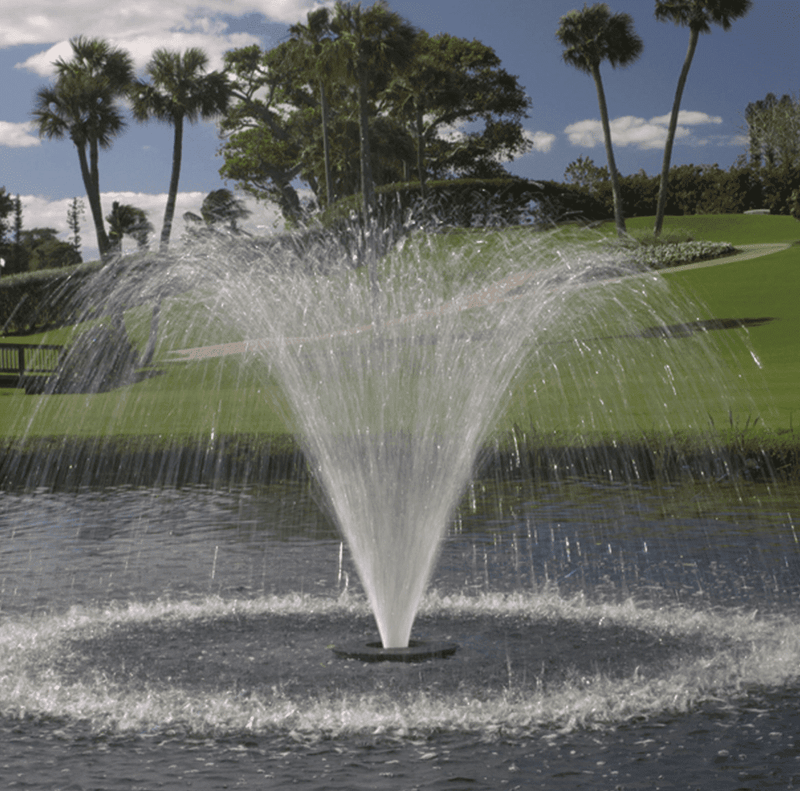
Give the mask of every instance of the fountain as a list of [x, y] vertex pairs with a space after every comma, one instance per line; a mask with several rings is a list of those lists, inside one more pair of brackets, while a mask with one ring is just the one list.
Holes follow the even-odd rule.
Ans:
[[[309, 247], [196, 249], [135, 284], [120, 282], [102, 293], [110, 304], [161, 295], [162, 369], [122, 391], [36, 397], [43, 412], [56, 402], [70, 414], [98, 403], [125, 409], [91, 467], [62, 444], [26, 467], [23, 485], [7, 484], [0, 515], [5, 531], [0, 558], [0, 717], [4, 746], [0, 780], [26, 771], [52, 784], [49, 767], [80, 766], [91, 745], [94, 786], [222, 783], [327, 785], [332, 778], [356, 788], [396, 782], [412, 785], [468, 778], [487, 787], [516, 779], [531, 786], [577, 770], [594, 784], [652, 781], [675, 760], [688, 772], [750, 769], [791, 749], [794, 690], [799, 652], [796, 605], [800, 584], [795, 491], [743, 478], [735, 460], [714, 451], [708, 414], [728, 412], [736, 383], [717, 354], [723, 331], [682, 337], [653, 331], [698, 317], [658, 275], [631, 270], [553, 237], [521, 230], [502, 239], [491, 234], [407, 237], [382, 260], [377, 293], [344, 248], [322, 240]], [[196, 451], [116, 452], [123, 423], [147, 424], [157, 403], [177, 425], [199, 386], [210, 405], [204, 443], [182, 442]], [[276, 412], [299, 439], [311, 480], [297, 473], [299, 461], [274, 468], [259, 461], [252, 416]], [[445, 662], [363, 664], [336, 658], [329, 646], [397, 656], [418, 644], [460, 646]], [[708, 439], [709, 451], [695, 456], [665, 442], [646, 453], [613, 448], [615, 437], [674, 436], [679, 428]], [[589, 436], [584, 451], [566, 452], [559, 442]], [[245, 413], [236, 443], [227, 434], [238, 410]], [[367, 638], [374, 618], [381, 640]], [[718, 723], [731, 724], [717, 744]], [[34, 746], [42, 767], [29, 766]]]
[[[383, 651], [356, 649], [343, 654], [388, 659], [448, 654], [441, 646], [409, 645], [415, 614], [436, 561], [439, 546], [455, 508], [480, 462], [478, 457], [506, 404], [508, 390], [521, 364], [533, 354], [546, 355], [548, 366], [564, 356], [553, 337], [576, 329], [575, 311], [583, 310], [582, 331], [588, 334], [599, 309], [607, 313], [606, 301], [622, 312], [621, 295], [597, 298], [600, 285], [629, 294], [619, 278], [635, 273], [589, 256], [575, 255], [567, 262], [554, 255], [551, 260], [525, 242], [498, 249], [493, 257], [447, 252], [441, 240], [421, 234], [405, 238], [377, 264], [378, 279], [353, 265], [348, 247], [331, 244], [305, 250], [294, 260], [283, 251], [279, 258], [237, 256], [221, 250], [208, 257], [204, 275], [214, 282], [208, 315], [227, 315], [250, 339], [245, 352], [251, 359], [260, 357], [289, 399], [288, 423], [294, 425], [330, 513], [349, 547], [379, 629]], [[191, 361], [226, 349], [186, 349], [176, 357]], [[613, 326], [624, 327], [635, 310], [629, 305]], [[197, 271], [194, 256], [189, 261], [189, 276]]]

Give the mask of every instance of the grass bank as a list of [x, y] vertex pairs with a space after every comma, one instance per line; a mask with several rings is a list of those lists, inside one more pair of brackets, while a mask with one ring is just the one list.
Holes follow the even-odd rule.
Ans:
[[[656, 333], [635, 338], [637, 362], [621, 382], [614, 368], [590, 370], [577, 347], [544, 387], [542, 360], [523, 368], [511, 392], [487, 457], [496, 468], [525, 470], [532, 474], [589, 474], [592, 468], [619, 478], [654, 477], [689, 467], [711, 477], [727, 474], [707, 451], [725, 447], [741, 471], [797, 470], [797, 422], [800, 417], [800, 376], [795, 339], [800, 336], [800, 246], [760, 258], [687, 271], [666, 272], [661, 276], [678, 297], [684, 331], [645, 324], [642, 329]], [[241, 367], [238, 355], [181, 364], [167, 363], [170, 350], [243, 339], [221, 323], [189, 321], [195, 310], [189, 296], [175, 298], [165, 309], [161, 344], [152, 376], [109, 392], [30, 396], [16, 390], [0, 390], [0, 435], [17, 474], [41, 463], [42, 451], [73, 481], [83, 481], [131, 465], [137, 469], [169, 468], [182, 480], [257, 474], [273, 477], [296, 472], [299, 464], [291, 420], [279, 388], [262, 366]], [[739, 245], [797, 241], [800, 224], [788, 217], [716, 216], [667, 218], [666, 232]], [[464, 251], [458, 259], [469, 273], [486, 266], [508, 237], [535, 234], [529, 229], [511, 229], [503, 234], [461, 230], [432, 240], [433, 249]], [[604, 352], [624, 361], [630, 331], [609, 311], [583, 339], [604, 342]], [[733, 388], [708, 374], [692, 371], [690, 347], [712, 341]], [[609, 229], [587, 232], [572, 227], [555, 236], [557, 249], [596, 243]], [[143, 349], [149, 325], [148, 309], [138, 308], [125, 317], [131, 336]], [[67, 343], [74, 330], [62, 329], [13, 341]], [[666, 348], [688, 361], [685, 370], [664, 372], [662, 356]], [[628, 222], [631, 231], [650, 228], [653, 219], [641, 218]]]

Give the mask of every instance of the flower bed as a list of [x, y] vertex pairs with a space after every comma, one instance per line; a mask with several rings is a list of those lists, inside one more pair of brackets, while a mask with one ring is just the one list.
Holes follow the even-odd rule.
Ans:
[[710, 260], [735, 253], [736, 249], [730, 243], [699, 241], [668, 243], [657, 245], [650, 244], [631, 247], [625, 244], [624, 251], [624, 260], [653, 269], [663, 269], [706, 260]]

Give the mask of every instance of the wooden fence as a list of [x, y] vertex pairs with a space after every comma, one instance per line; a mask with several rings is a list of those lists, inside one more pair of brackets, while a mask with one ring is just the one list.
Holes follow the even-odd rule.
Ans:
[[57, 372], [60, 357], [64, 347], [60, 345], [10, 344], [0, 344], [0, 387], [18, 387], [23, 386], [27, 388], [26, 383], [31, 382], [43, 383], [49, 374]]

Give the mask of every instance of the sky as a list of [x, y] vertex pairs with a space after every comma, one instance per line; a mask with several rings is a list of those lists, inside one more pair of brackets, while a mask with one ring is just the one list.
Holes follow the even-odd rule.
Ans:
[[[30, 121], [36, 91], [53, 80], [53, 60], [71, 55], [69, 39], [80, 35], [105, 38], [130, 52], [140, 72], [157, 46], [179, 50], [198, 45], [209, 54], [211, 68], [219, 68], [225, 51], [255, 43], [267, 50], [286, 38], [290, 24], [305, 20], [308, 12], [322, 3], [317, 0], [162, 0], [30, 0], [3, 3], [0, 45], [0, 186], [22, 199], [24, 228], [52, 227], [67, 239], [67, 208], [74, 197], [84, 198], [87, 214], [81, 229], [84, 261], [96, 257], [97, 250], [75, 148], [70, 141], [40, 140]], [[566, 166], [583, 155], [599, 166], [606, 163], [596, 92], [591, 77], [565, 64], [555, 33], [562, 15], [583, 5], [575, 0], [388, 0], [391, 9], [428, 34], [444, 33], [489, 44], [528, 94], [533, 105], [523, 124], [533, 150], [506, 165], [511, 173], [525, 178], [563, 180]], [[746, 150], [745, 107], [769, 94], [798, 96], [800, 89], [800, 0], [754, 0], [750, 13], [726, 31], [718, 27], [701, 36], [685, 89], [671, 163], [717, 164], [727, 170]], [[654, 19], [654, 0], [610, 0], [611, 11], [629, 13], [645, 47], [639, 60], [624, 70], [601, 66], [611, 121], [617, 167], [622, 174], [660, 172], [669, 114], [689, 38], [688, 29]], [[104, 215], [115, 200], [143, 208], [158, 232], [166, 200], [172, 153], [172, 127], [154, 122], [143, 124], [131, 120], [126, 130], [100, 158], [100, 178]], [[188, 210], [197, 213], [207, 192], [227, 186], [220, 176], [219, 138], [215, 122], [202, 122], [186, 128], [176, 219]], [[244, 226], [254, 233], [270, 233], [282, 226], [275, 207], [245, 199], [253, 213]]]

